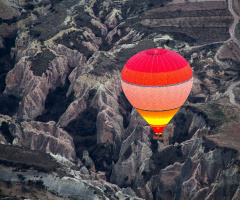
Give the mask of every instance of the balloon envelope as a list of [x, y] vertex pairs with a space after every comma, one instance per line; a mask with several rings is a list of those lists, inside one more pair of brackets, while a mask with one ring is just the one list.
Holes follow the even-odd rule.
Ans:
[[136, 54], [127, 61], [122, 71], [121, 78], [122, 89], [126, 97], [133, 106], [150, 125], [156, 134], [160, 134], [169, 122], [186, 100], [190, 93], [193, 82], [193, 76], [191, 68], [187, 61], [180, 55], [170, 50], [162, 49], [156, 48], [158, 49], [151, 49], [140, 52]]

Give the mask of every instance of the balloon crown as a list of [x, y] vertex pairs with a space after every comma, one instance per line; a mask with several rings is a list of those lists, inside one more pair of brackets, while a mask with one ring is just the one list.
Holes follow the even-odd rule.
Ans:
[[152, 55], [161, 55], [166, 53], [168, 51], [165, 49], [156, 48], [154, 49], [150, 49], [146, 51], [147, 54]]

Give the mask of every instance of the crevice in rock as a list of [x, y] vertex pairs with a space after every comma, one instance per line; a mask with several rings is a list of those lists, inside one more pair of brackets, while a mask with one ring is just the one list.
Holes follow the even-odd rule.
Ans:
[[203, 145], [204, 147], [204, 153], [207, 153], [215, 149], [217, 146], [213, 141], [209, 140], [205, 137], [203, 137], [204, 141]]
[[127, 99], [124, 94], [122, 90], [118, 98], [119, 107], [119, 111], [121, 115], [123, 118], [123, 125], [125, 129], [127, 128], [130, 122], [131, 116], [132, 106]]
[[93, 89], [89, 90], [87, 101], [87, 107], [90, 107], [90, 105], [97, 91], [96, 89]]
[[67, 97], [66, 98], [66, 94], [70, 85], [70, 82], [67, 78], [66, 81], [65, 85], [60, 86], [58, 87], [54, 90], [50, 90], [47, 96], [45, 103], [45, 107], [42, 115], [39, 116], [34, 120], [44, 122], [53, 121], [57, 122], [62, 114], [65, 112], [69, 105], [73, 102], [74, 98], [74, 93], [72, 93]]
[[189, 128], [192, 122], [193, 116], [193, 115], [187, 113], [186, 115], [182, 113], [177, 113], [173, 120], [173, 123], [176, 128], [174, 130], [174, 135], [171, 142], [172, 142], [173, 145], [176, 142], [180, 143], [189, 139], [193, 136], [189, 134]]
[[[94, 15], [98, 17], [99, 16], [99, 12], [101, 11], [105, 11], [105, 12], [101, 15], [105, 17], [107, 13], [106, 12], [105, 10], [102, 9], [104, 1], [105, 0], [99, 0], [95, 1], [95, 2], [92, 8], [94, 13]], [[101, 19], [103, 20], [105, 18]], [[101, 21], [103, 22], [105, 21], [103, 21]]]
[[191, 37], [186, 34], [182, 33], [169, 33], [171, 34], [168, 34], [172, 36], [174, 40], [177, 40], [185, 42], [189, 44], [192, 44], [196, 42], [196, 40], [195, 39]]
[[10, 25], [16, 23], [19, 19], [16, 17], [14, 17], [10, 19], [4, 19], [0, 18], [0, 24], [6, 23], [6, 24]]
[[0, 98], [0, 108], [1, 106], [0, 113], [2, 114], [11, 116], [14, 115], [17, 111], [19, 104], [20, 98], [14, 97], [16, 96], [10, 95], [2, 94], [6, 86], [5, 79], [7, 74], [14, 66], [15, 62], [14, 58], [12, 58], [10, 54], [11, 50], [11, 48], [15, 46], [15, 41], [17, 33], [16, 29], [15, 31], [10, 32], [8, 36], [4, 37], [2, 41], [3, 43], [2, 49], [1, 47], [0, 50]]
[[132, 146], [130, 145], [123, 154], [123, 156], [122, 154], [123, 160], [127, 160], [131, 155], [133, 153]]
[[102, 38], [102, 45], [100, 45], [99, 50], [100, 51], [107, 51], [111, 49], [111, 47], [105, 38]]
[[127, 128], [130, 122], [131, 116], [132, 106], [126, 99], [125, 97], [125, 100], [122, 94], [121, 96], [123, 97], [119, 97], [118, 101], [120, 106], [119, 107], [119, 111], [121, 115], [123, 118], [123, 125], [125, 129]]
[[24, 9], [29, 10], [27, 11], [31, 11], [34, 10], [35, 6], [33, 4], [29, 3], [30, 4], [26, 4], [24, 7]]
[[12, 143], [14, 139], [14, 137], [11, 133], [9, 129], [8, 123], [4, 121], [3, 121], [0, 127], [0, 131], [3, 135], [8, 143], [12, 144]]
[[87, 107], [84, 111], [80, 113], [76, 119], [71, 121], [65, 128], [66, 131], [72, 136], [74, 143], [77, 157], [80, 158], [82, 157], [82, 154], [84, 150], [88, 150], [88, 151], [91, 157], [91, 153], [95, 150], [97, 142], [97, 132], [96, 128], [97, 114], [97, 109], [91, 107]]
[[3, 44], [2, 48], [0, 48], [0, 84], [0, 92], [1, 94], [4, 90], [6, 85], [5, 80], [7, 74], [14, 66], [15, 62], [14, 58], [13, 58], [10, 56], [11, 48], [15, 46], [16, 31], [15, 31], [7, 37], [3, 38]]
[[[229, 160], [228, 158], [229, 163], [231, 159], [233, 159], [238, 153], [238, 151], [237, 150], [232, 148], [222, 147], [216, 144], [211, 140], [204, 136], [203, 139], [204, 143], [203, 141], [204, 153], [208, 153], [208, 152], [212, 151], [217, 148], [222, 150], [224, 152], [222, 153], [231, 152], [231, 155]], [[224, 160], [227, 162], [227, 159]]]
[[206, 99], [206, 96], [190, 96], [189, 98], [188, 96], [188, 101], [191, 103], [204, 103]]
[[97, 109], [90, 106], [91, 102], [94, 97], [96, 93], [96, 89], [93, 89], [89, 91], [87, 101], [86, 99], [87, 104], [87, 108], [80, 113], [77, 118], [71, 121], [64, 129], [72, 136], [74, 143], [77, 157], [81, 159], [82, 157], [83, 151], [86, 150], [89, 152], [90, 158], [92, 154], [92, 152], [96, 149], [97, 141], [97, 128], [96, 130], [97, 114], [98, 114]]
[[107, 180], [110, 180], [111, 172], [114, 163], [114, 156], [113, 145], [109, 143], [97, 144], [97, 130], [96, 125], [98, 112], [96, 108], [91, 107], [91, 102], [95, 95], [97, 91], [96, 89], [91, 89], [88, 94], [87, 103], [87, 108], [80, 113], [77, 118], [71, 121], [64, 129], [71, 135], [73, 139], [77, 157], [81, 159], [84, 150], [87, 150], [95, 165], [96, 170], [105, 172]]
[[144, 182], [146, 183], [150, 180], [152, 176], [157, 174], [159, 173], [161, 169], [163, 169], [168, 166], [173, 164], [176, 162], [182, 163], [186, 160], [186, 156], [184, 156], [181, 150], [181, 146], [180, 145], [178, 146], [170, 146], [166, 148], [160, 152], [154, 152], [150, 159], [152, 160], [154, 165], [148, 172], [145, 172], [141, 175], [143, 175]]
[[90, 28], [97, 38], [98, 37], [101, 35], [101, 30], [95, 26], [91, 23], [92, 18], [89, 14], [84, 11], [84, 6], [80, 6], [76, 8], [76, 11], [78, 14], [74, 19], [76, 23], [77, 27], [86, 27]]
[[[183, 109], [181, 110], [176, 114], [172, 120], [173, 124], [175, 128], [174, 129], [173, 136], [169, 136], [169, 144], [181, 143], [192, 138], [192, 137], [196, 132], [199, 128], [203, 128], [204, 123], [210, 126], [206, 126], [212, 131], [215, 127], [219, 126], [219, 123], [215, 120], [213, 120], [208, 117], [206, 113], [195, 107], [189, 106], [187, 106], [180, 109]], [[201, 121], [195, 123], [194, 121], [196, 118]], [[158, 147], [155, 144], [156, 148]]]
[[90, 153], [90, 157], [93, 159], [95, 166], [96, 170], [99, 171], [105, 172], [105, 173], [108, 183], [110, 180], [112, 169], [114, 165], [114, 161], [116, 161], [114, 158], [114, 153], [113, 146], [114, 145], [105, 143], [106, 144], [97, 144], [96, 148]]
[[151, 129], [151, 134], [149, 134], [149, 138], [151, 143], [151, 149], [153, 153], [157, 153], [158, 149], [158, 140], [152, 138], [154, 137], [152, 136], [154, 133]]
[[0, 105], [1, 109], [0, 110], [0, 114], [2, 114], [12, 116], [17, 112], [19, 105], [19, 103], [21, 99], [17, 97], [12, 95], [0, 94]]
[[215, 103], [210, 102], [208, 103], [202, 104], [202, 106], [197, 107], [193, 105], [194, 106], [186, 106], [186, 109], [188, 109], [194, 113], [196, 113], [202, 117], [204, 117], [203, 118], [210, 129], [209, 131], [211, 134], [215, 134], [217, 133], [220, 126], [229, 121], [236, 121], [236, 116], [233, 114], [232, 116], [230, 111], [227, 115], [226, 112], [222, 107], [222, 103], [216, 101]]

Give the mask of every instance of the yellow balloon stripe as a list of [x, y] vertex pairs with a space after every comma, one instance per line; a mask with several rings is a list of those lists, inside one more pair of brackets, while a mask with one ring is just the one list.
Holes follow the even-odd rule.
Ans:
[[140, 114], [149, 124], [154, 125], [165, 125], [169, 123], [169, 122], [172, 118], [177, 112], [180, 108], [177, 108], [172, 110], [166, 111], [147, 111], [136, 109]]

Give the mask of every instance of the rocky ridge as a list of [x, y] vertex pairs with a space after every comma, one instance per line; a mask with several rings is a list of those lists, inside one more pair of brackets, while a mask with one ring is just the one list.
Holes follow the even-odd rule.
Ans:
[[[27, 160], [14, 162], [5, 157], [1, 157], [1, 191], [9, 191], [6, 186], [10, 181], [18, 191], [22, 187], [29, 189], [28, 182], [41, 183], [41, 190], [50, 192], [43, 198], [112, 199], [137, 199], [136, 195], [141, 199], [218, 199], [222, 197], [234, 200], [239, 198], [239, 149], [238, 144], [239, 108], [237, 90], [238, 83], [239, 49], [237, 30], [239, 26], [239, 8], [237, 0], [219, 1], [173, 1], [167, 0], [162, 2], [148, 1], [85, 1], [63, 1], [20, 2], [6, 1], [0, 6], [5, 10], [10, 8], [14, 11], [8, 15], [4, 12], [0, 16], [2, 21], [0, 34], [1, 62], [4, 67], [1, 71], [1, 92], [0, 101], [2, 105], [0, 134], [1, 148], [19, 148], [18, 152], [25, 148], [32, 152], [49, 153], [60, 165], [54, 166], [61, 171], [52, 170], [48, 173], [38, 166], [30, 164], [26, 172], [21, 172]], [[152, 131], [148, 125], [130, 105], [122, 92], [120, 84], [120, 73], [126, 61], [137, 52], [156, 47], [171, 49], [181, 54], [189, 61], [194, 73], [194, 85], [188, 100], [164, 131], [165, 137], [164, 142], [152, 140]], [[32, 194], [25, 191], [24, 195], [33, 198]], [[1, 192], [3, 196], [17, 195]], [[17, 165], [15, 169], [8, 168]], [[117, 185], [109, 184], [106, 180]]]

